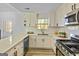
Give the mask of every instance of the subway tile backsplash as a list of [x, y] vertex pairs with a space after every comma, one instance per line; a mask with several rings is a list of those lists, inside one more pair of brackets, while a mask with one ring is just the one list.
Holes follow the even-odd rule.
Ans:
[[66, 28], [69, 30], [69, 34], [72, 34], [70, 33], [75, 34], [79, 35], [79, 26], [70, 26]]

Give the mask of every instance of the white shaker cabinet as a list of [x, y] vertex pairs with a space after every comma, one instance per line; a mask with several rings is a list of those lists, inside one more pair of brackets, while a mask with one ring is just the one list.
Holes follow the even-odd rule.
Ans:
[[36, 48], [44, 48], [44, 38], [43, 38], [40, 36], [38, 36], [36, 42]]
[[8, 55], [9, 56], [23, 56], [23, 41], [21, 42], [12, 48], [8, 51], [6, 52]]
[[29, 47], [32, 48], [42, 48], [51, 49], [52, 47], [51, 45], [52, 41], [51, 43], [51, 38], [47, 35], [29, 35]]
[[36, 13], [31, 13], [31, 19], [30, 23], [31, 21], [30, 25], [36, 27], [37, 22], [37, 18], [36, 15], [37, 17]]
[[26, 12], [24, 15], [24, 19], [26, 22], [26, 26], [34, 26], [32, 27], [36, 26], [37, 20], [36, 13], [32, 12]]
[[38, 35], [37, 40], [36, 44], [37, 43], [36, 47], [38, 48], [42, 48], [51, 49], [51, 38], [47, 35]]
[[16, 46], [17, 52], [18, 57], [19, 56], [23, 56], [23, 48], [24, 50], [23, 46], [23, 42], [21, 42]]
[[47, 36], [46, 38], [45, 36], [44, 48], [52, 49], [50, 48], [52, 48], [51, 43], [52, 45], [51, 38]]
[[36, 42], [37, 36], [35, 35], [29, 35], [29, 48], [36, 48]]
[[8, 55], [9, 56], [13, 56], [14, 54], [14, 49], [13, 48], [6, 52]]

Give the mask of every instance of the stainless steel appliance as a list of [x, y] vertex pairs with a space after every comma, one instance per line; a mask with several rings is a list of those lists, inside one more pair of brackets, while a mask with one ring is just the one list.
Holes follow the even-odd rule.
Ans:
[[27, 52], [29, 48], [29, 36], [28, 36], [24, 38], [24, 57]]
[[66, 15], [65, 20], [65, 25], [70, 25], [79, 24], [79, 9], [75, 9], [77, 10], [74, 10]]
[[57, 40], [56, 47], [56, 55], [59, 56], [63, 55], [64, 56], [79, 56], [79, 35], [72, 35], [70, 40]]

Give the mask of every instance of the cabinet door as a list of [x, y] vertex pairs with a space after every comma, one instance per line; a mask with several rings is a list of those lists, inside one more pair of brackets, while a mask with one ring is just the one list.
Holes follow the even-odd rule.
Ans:
[[34, 37], [32, 41], [33, 41], [33, 43], [32, 47], [35, 48], [36, 48], [36, 37]]
[[51, 39], [47, 37], [46, 39], [45, 37], [44, 48], [50, 49], [51, 47]]
[[44, 38], [40, 36], [38, 36], [36, 42], [36, 47], [39, 48], [44, 48]]
[[24, 16], [24, 18], [26, 21], [27, 26], [31, 25], [29, 26], [35, 26], [37, 21], [36, 14], [37, 13], [31, 12], [27, 13], [25, 13]]
[[31, 22], [30, 20], [31, 26], [36, 26], [37, 21], [36, 14], [37, 13], [31, 13]]
[[16, 46], [17, 52], [18, 57], [19, 56], [23, 56], [23, 41]]
[[[8, 56], [15, 56], [15, 52], [17, 51], [15, 46], [14, 48], [13, 46], [13, 48], [8, 51], [7, 50]], [[17, 54], [16, 53], [16, 55], [17, 55]]]
[[46, 39], [45, 38], [44, 47], [45, 48], [50, 48], [50, 40]]
[[13, 54], [13, 49], [11, 49], [5, 53], [9, 54], [8, 55], [8, 56], [12, 56]]
[[25, 26], [29, 26], [30, 22], [30, 14], [29, 13], [25, 13], [24, 16], [24, 20], [26, 20], [26, 24], [28, 25]]
[[35, 48], [36, 46], [36, 36], [34, 35], [30, 35], [29, 38], [29, 47], [31, 48]]

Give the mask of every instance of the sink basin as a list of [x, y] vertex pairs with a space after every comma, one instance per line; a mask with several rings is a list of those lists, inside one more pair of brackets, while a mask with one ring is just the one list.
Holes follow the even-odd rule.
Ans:
[[27, 32], [27, 34], [34, 34], [34, 32]]

